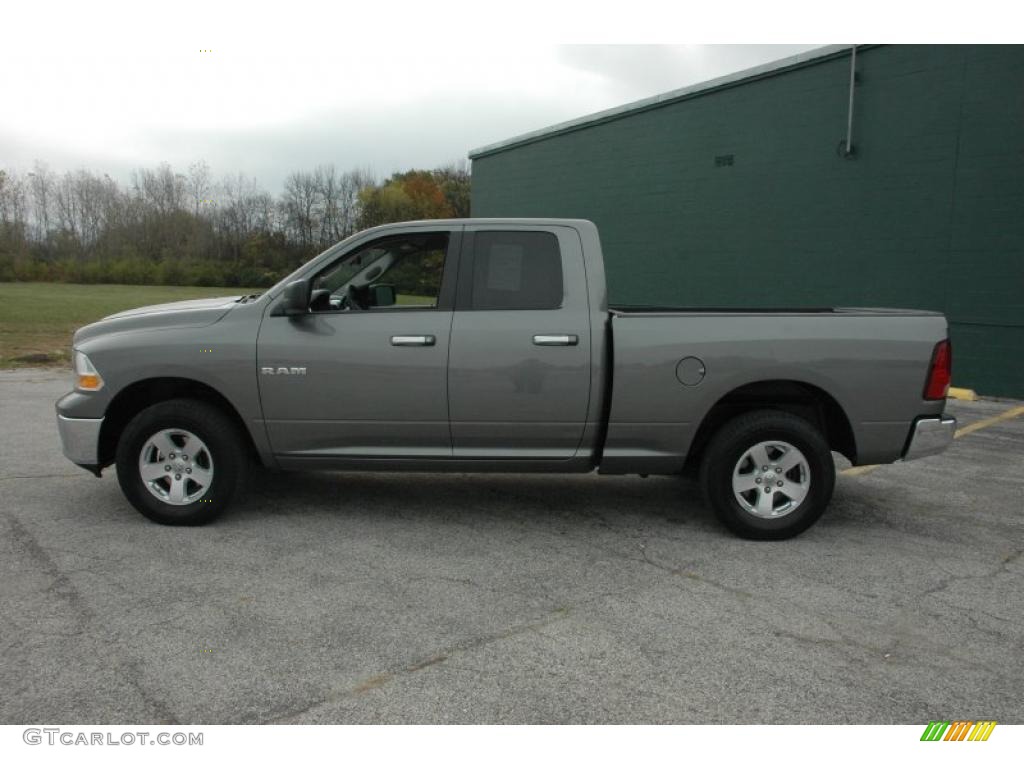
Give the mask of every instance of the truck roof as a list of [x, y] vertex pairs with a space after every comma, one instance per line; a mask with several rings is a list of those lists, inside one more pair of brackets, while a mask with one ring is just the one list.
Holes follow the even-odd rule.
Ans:
[[595, 226], [592, 221], [586, 219], [572, 218], [528, 217], [471, 217], [467, 218], [432, 219], [395, 222], [380, 225], [364, 231], [372, 231], [413, 226], [489, 225], [487, 224], [504, 225], [563, 226]]

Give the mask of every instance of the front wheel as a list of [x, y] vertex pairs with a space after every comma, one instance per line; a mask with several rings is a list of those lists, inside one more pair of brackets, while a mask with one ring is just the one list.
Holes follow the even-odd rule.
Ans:
[[835, 470], [830, 448], [818, 429], [806, 420], [786, 412], [763, 409], [742, 415], [725, 424], [713, 437], [705, 453], [701, 468], [701, 485], [707, 502], [721, 522], [743, 538], [778, 540], [792, 537], [806, 530], [823, 514], [831, 498], [835, 481]]
[[117, 477], [124, 494], [136, 509], [151, 520], [167, 525], [200, 525], [209, 522], [227, 508], [241, 484], [247, 467], [248, 457], [245, 443], [236, 425], [219, 409], [203, 401], [180, 399], [158, 403], [142, 411], [127, 425], [119, 441], [116, 455]]

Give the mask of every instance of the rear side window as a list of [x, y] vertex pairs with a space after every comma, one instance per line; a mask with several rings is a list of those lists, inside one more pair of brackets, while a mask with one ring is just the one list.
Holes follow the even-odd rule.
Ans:
[[554, 309], [561, 307], [563, 296], [563, 280], [561, 259], [557, 237], [550, 232], [485, 231], [475, 233], [474, 240], [471, 308], [479, 310]]

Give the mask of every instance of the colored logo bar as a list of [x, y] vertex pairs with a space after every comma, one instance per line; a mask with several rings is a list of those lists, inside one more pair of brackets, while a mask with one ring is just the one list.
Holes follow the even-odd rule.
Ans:
[[998, 722], [995, 721], [985, 720], [981, 721], [930, 721], [919, 740], [923, 741], [987, 741]]

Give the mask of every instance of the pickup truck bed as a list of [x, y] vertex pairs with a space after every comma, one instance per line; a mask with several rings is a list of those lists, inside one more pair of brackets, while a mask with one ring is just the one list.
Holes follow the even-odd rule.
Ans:
[[[729, 404], [815, 402], [833, 417], [834, 447], [857, 465], [895, 462], [902, 454], [914, 419], [943, 413], [944, 401], [923, 401], [921, 395], [935, 343], [946, 336], [946, 322], [941, 314], [926, 311], [849, 308], [821, 310], [633, 309], [610, 311], [613, 362], [612, 393], [607, 436], [600, 471], [670, 473], [683, 464], [701, 424], [717, 405], [720, 412], [735, 413]], [[712, 418], [707, 429], [713, 430], [716, 420]]]

